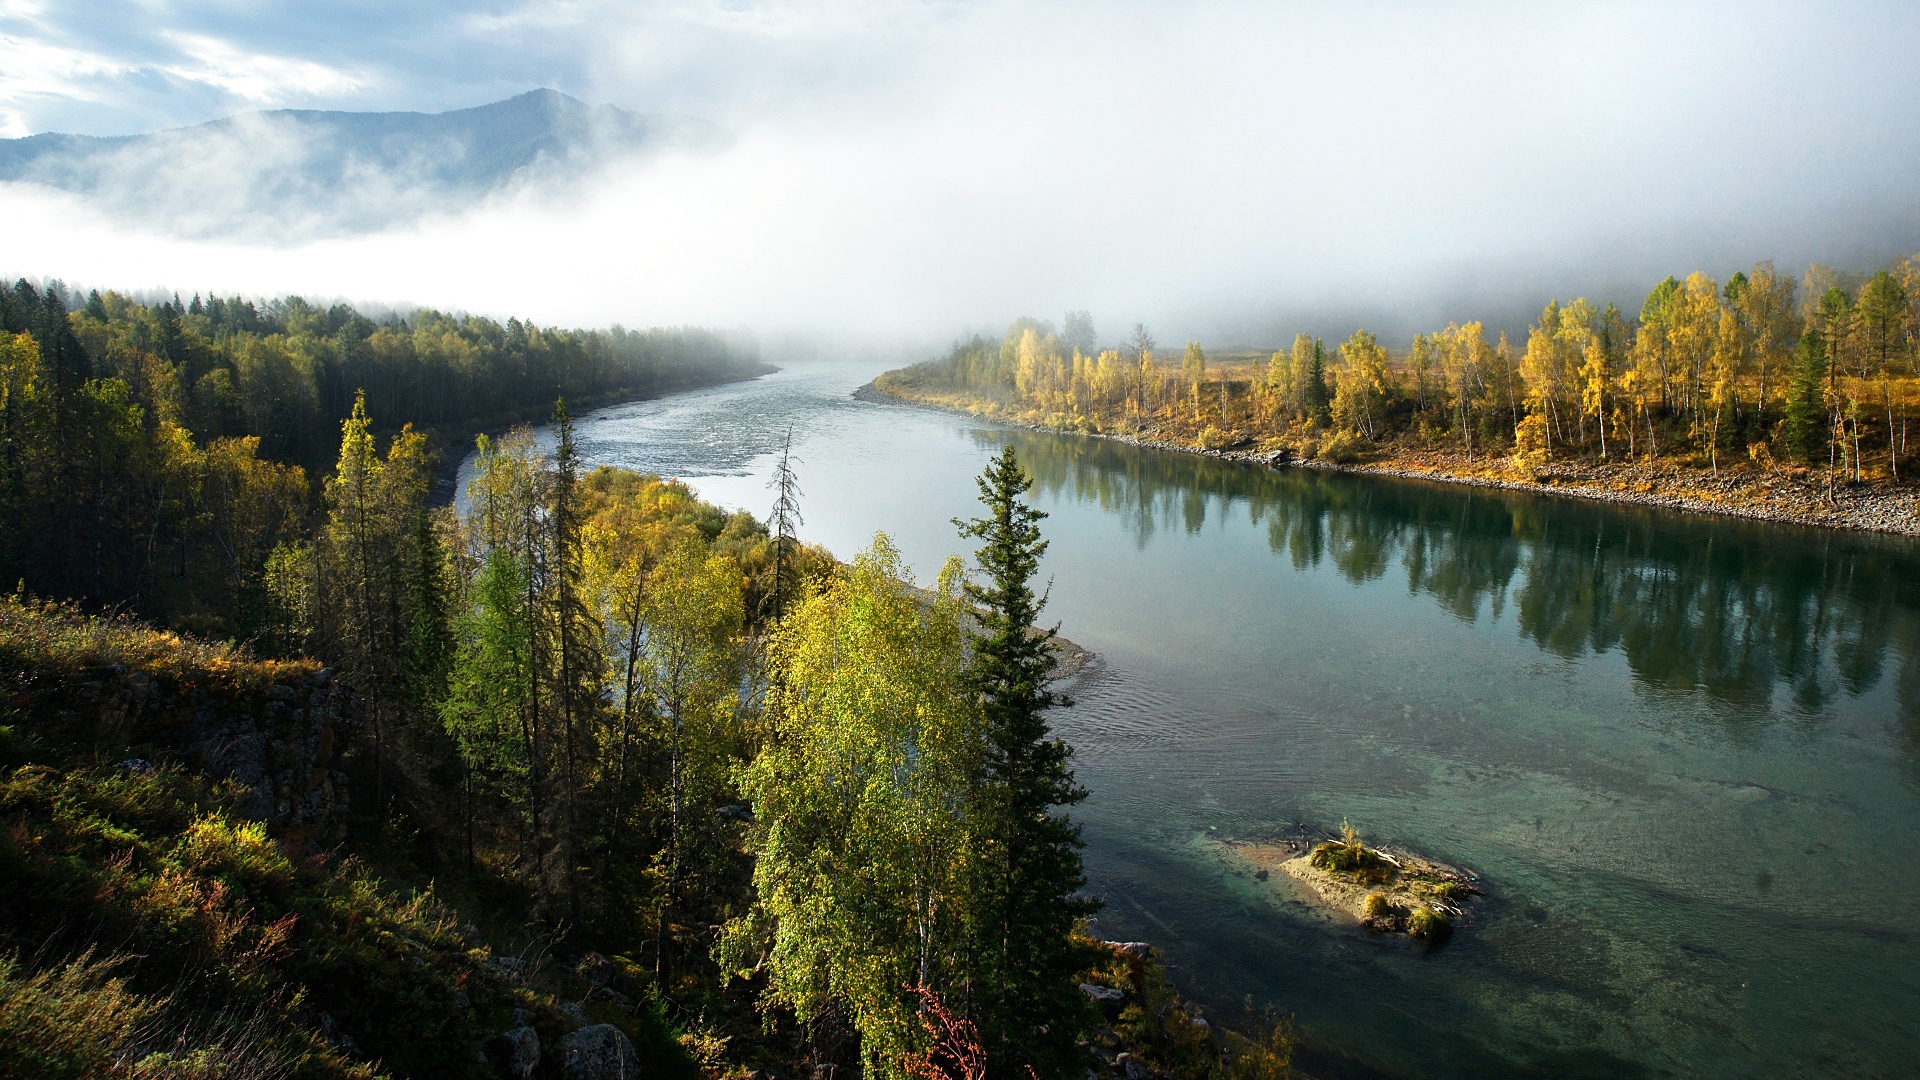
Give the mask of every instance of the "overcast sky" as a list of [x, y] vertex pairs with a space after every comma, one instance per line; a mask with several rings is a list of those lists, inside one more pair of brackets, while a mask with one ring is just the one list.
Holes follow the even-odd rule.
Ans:
[[1502, 319], [1576, 292], [1634, 303], [1659, 276], [1702, 268], [1718, 277], [1760, 258], [1873, 265], [1920, 246], [1920, 4], [915, 3], [904, 0], [284, 4], [0, 0], [0, 133], [131, 134], [265, 107], [449, 110], [548, 86], [592, 102], [711, 118], [737, 136], [726, 152], [680, 155], [619, 172], [566, 201], [525, 193], [463, 214], [367, 236], [288, 244], [178, 240], [159, 221], [134, 225], [47, 190], [0, 184], [0, 270], [111, 285], [266, 293], [294, 290], [590, 323], [704, 322], [772, 330], [837, 328], [932, 340], [1087, 306], [1109, 340], [1140, 318], [1170, 336], [1252, 344], [1364, 322], [1395, 332], [1448, 319]]

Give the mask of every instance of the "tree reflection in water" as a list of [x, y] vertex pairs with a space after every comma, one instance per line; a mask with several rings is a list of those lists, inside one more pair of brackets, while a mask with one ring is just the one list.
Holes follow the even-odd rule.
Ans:
[[1429, 597], [1460, 620], [1498, 619], [1511, 603], [1520, 633], [1542, 649], [1565, 658], [1618, 651], [1639, 683], [1666, 693], [1705, 695], [1734, 717], [1770, 713], [1782, 688], [1793, 711], [1817, 715], [1836, 695], [1863, 696], [1892, 674], [1908, 749], [1920, 751], [1920, 547], [1907, 540], [1429, 483], [1297, 469], [1268, 469], [1193, 455], [1147, 452], [1102, 440], [980, 429], [974, 438], [991, 446], [1012, 439], [1042, 493], [1095, 504], [1126, 522], [1142, 549], [1163, 528], [1197, 533], [1210, 521], [1241, 512], [1266, 529], [1270, 548], [1301, 570], [1327, 564], [1355, 583], [1381, 579], [1399, 562], [1411, 592]]

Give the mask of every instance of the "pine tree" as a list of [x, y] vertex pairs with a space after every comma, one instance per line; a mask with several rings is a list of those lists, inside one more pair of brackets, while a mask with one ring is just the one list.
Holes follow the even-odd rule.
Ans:
[[1075, 1056], [1075, 1034], [1087, 1005], [1072, 977], [1081, 964], [1070, 934], [1098, 905], [1078, 892], [1084, 884], [1078, 827], [1060, 810], [1087, 797], [1072, 776], [1069, 745], [1051, 734], [1045, 710], [1071, 703], [1048, 688], [1056, 663], [1049, 637], [1034, 626], [1047, 599], [1031, 586], [1046, 546], [1037, 523], [1047, 515], [1020, 500], [1031, 485], [1010, 444], [977, 481], [987, 516], [956, 523], [963, 536], [984, 541], [976, 554], [984, 581], [967, 585], [965, 595], [979, 610], [980, 630], [969, 672], [970, 686], [980, 699], [988, 735], [982, 799], [999, 824], [984, 831], [999, 840], [987, 850], [986, 916], [977, 931], [979, 956], [973, 1012], [989, 1048], [992, 1075], [1013, 1077], [1027, 1064], [1048, 1077], [1069, 1075]]

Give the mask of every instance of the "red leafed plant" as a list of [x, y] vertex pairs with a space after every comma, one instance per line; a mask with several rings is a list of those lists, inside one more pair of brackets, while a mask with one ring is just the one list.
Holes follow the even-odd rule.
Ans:
[[980, 1042], [976, 1026], [970, 1021], [953, 1013], [935, 990], [923, 985], [907, 985], [906, 990], [918, 1000], [920, 1017], [930, 1038], [930, 1044], [920, 1053], [907, 1055], [902, 1063], [906, 1072], [919, 1080], [983, 1080], [986, 1073], [986, 1054]]

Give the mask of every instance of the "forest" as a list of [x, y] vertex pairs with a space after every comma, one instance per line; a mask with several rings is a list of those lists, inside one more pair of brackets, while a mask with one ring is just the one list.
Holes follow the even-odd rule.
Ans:
[[[1266, 1013], [1217, 1032], [1175, 991], [1151, 949], [1102, 942], [1089, 933], [1070, 749], [1052, 733], [1054, 653], [1034, 584], [1046, 546], [1026, 470], [1010, 448], [980, 478], [981, 515], [960, 527], [976, 554], [917, 584], [884, 533], [848, 564], [795, 538], [804, 498], [791, 462], [782, 457], [766, 520], [702, 503], [680, 482], [581, 463], [568, 397], [752, 374], [758, 362], [702, 332], [559, 333], [423, 314], [370, 329], [295, 302], [142, 306], [107, 295], [69, 313], [59, 289], [10, 293], [4, 411], [11, 593], [0, 604], [0, 1050], [0, 1074], [40, 1077], [784, 1077], [797, 1073], [948, 1080], [1158, 1076], [1259, 1080], [1287, 1075], [1294, 1041], [1287, 1019]], [[457, 508], [432, 498], [436, 450], [429, 431], [534, 411], [544, 398], [551, 452], [524, 425], [477, 437], [475, 474]], [[330, 462], [315, 466], [311, 441], [331, 426]]]
[[1060, 430], [1142, 437], [1202, 449], [1258, 448], [1344, 464], [1424, 450], [1509, 465], [1523, 474], [1539, 474], [1558, 461], [1776, 470], [1827, 485], [1900, 484], [1913, 477], [1908, 450], [1909, 421], [1919, 401], [1920, 255], [1868, 275], [1814, 264], [1799, 280], [1765, 261], [1720, 283], [1701, 271], [1660, 281], [1635, 313], [1585, 300], [1549, 301], [1519, 343], [1474, 321], [1416, 335], [1398, 352], [1362, 328], [1335, 346], [1303, 333], [1278, 352], [1209, 357], [1199, 342], [1188, 342], [1176, 362], [1162, 357], [1148, 328], [1138, 324], [1120, 348], [1099, 349], [1086, 312], [1069, 313], [1062, 330], [1026, 317], [1013, 323], [999, 343], [977, 337], [955, 345], [949, 355], [889, 373], [875, 382], [885, 392]]
[[166, 625], [221, 637], [253, 637], [265, 618], [264, 567], [273, 548], [310, 532], [325, 470], [331, 465], [343, 421], [361, 398], [389, 432], [411, 429], [422, 441], [405, 440], [413, 483], [431, 483], [449, 450], [461, 455], [473, 432], [544, 416], [560, 397], [580, 405], [758, 374], [764, 369], [752, 344], [702, 330], [564, 330], [425, 311], [376, 323], [343, 304], [321, 309], [295, 296], [260, 305], [240, 298], [140, 303], [122, 294], [93, 292], [73, 311], [59, 282], [40, 289], [23, 280], [0, 292], [0, 579], [44, 597], [87, 597]]

